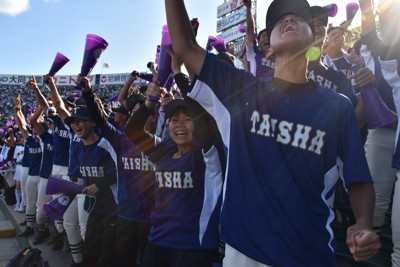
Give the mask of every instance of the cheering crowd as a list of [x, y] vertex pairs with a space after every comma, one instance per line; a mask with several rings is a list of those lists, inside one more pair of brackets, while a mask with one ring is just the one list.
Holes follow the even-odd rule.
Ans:
[[[384, 227], [391, 224], [393, 247], [392, 266], [400, 267], [400, 157], [397, 145], [398, 137], [396, 107], [400, 108], [398, 93], [400, 88], [399, 53], [400, 37], [394, 27], [399, 21], [400, 2], [393, 0], [381, 0], [379, 4], [379, 32], [376, 28], [374, 10], [370, 0], [358, 0], [362, 14], [361, 37], [351, 48], [344, 50], [345, 36], [351, 20], [328, 29], [328, 11], [320, 6], [310, 7], [306, 0], [274, 0], [269, 7], [266, 18], [266, 28], [256, 34], [251, 13], [251, 1], [244, 1], [247, 10], [246, 53], [241, 59], [245, 70], [234, 67], [235, 58], [227, 51], [210, 52], [198, 45], [195, 38], [200, 21], [189, 19], [183, 0], [165, 0], [168, 27], [173, 49], [165, 48], [170, 57], [175, 86], [168, 88], [161, 87], [155, 63], [150, 64], [154, 81], [145, 86], [133, 86], [134, 81], [142, 75], [135, 70], [118, 93], [119, 108], [107, 106], [98, 89], [94, 88], [87, 77], [79, 75], [77, 82], [80, 88], [77, 96], [62, 92], [49, 74], [44, 77], [47, 89], [41, 91], [33, 76], [26, 88], [5, 102], [1, 109], [11, 108], [14, 121], [5, 127], [1, 154], [2, 169], [16, 165], [1, 173], [8, 186], [16, 183], [16, 212], [26, 212], [26, 228], [19, 236], [34, 235], [33, 244], [38, 244], [51, 237], [54, 248], [70, 250], [73, 266], [204, 267], [219, 263], [229, 266], [336, 266], [335, 252], [336, 244], [331, 224], [335, 220], [344, 220], [332, 209], [338, 201], [352, 206], [354, 220], [347, 230], [347, 245], [355, 261], [365, 261], [374, 256], [381, 247], [379, 236]], [[389, 115], [383, 120], [375, 120], [377, 111], [371, 101], [365, 97], [367, 90], [377, 92], [375, 98]], [[66, 183], [80, 186], [78, 194], [56, 194], [65, 192], [47, 192]], [[67, 203], [61, 216], [48, 210], [46, 204], [59, 208], [63, 202]], [[386, 214], [392, 205], [391, 222], [386, 222]], [[27, 105], [36, 107], [28, 117]], [[184, 66], [188, 74], [181, 72]]]

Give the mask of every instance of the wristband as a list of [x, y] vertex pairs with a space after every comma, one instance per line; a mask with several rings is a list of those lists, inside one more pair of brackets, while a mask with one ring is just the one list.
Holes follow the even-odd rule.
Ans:
[[157, 97], [153, 96], [149, 96], [148, 99], [150, 101], [154, 103], [159, 103], [160, 101], [161, 100]]

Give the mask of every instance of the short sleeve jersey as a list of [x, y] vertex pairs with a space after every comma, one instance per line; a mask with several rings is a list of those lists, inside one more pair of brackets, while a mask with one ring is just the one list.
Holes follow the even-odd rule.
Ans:
[[336, 266], [334, 237], [330, 225], [334, 215], [327, 202], [341, 173], [346, 185], [358, 182], [372, 182], [367, 164], [353, 107], [348, 99], [328, 89], [319, 87], [307, 91], [282, 90], [274, 80], [256, 79], [250, 74], [220, 63], [215, 56], [208, 53], [196, 84], [189, 95], [197, 101], [215, 118], [228, 154], [227, 170], [221, 216], [221, 227], [222, 239], [233, 247], [254, 260], [272, 266]]

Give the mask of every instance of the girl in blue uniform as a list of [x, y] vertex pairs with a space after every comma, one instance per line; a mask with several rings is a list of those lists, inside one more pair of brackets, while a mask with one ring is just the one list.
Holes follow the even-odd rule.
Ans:
[[98, 135], [96, 131], [96, 124], [88, 108], [84, 106], [77, 106], [72, 112], [70, 116], [64, 120], [81, 140], [75, 149], [74, 156], [79, 167], [79, 177], [85, 181], [86, 187], [81, 191], [87, 195], [85, 204], [90, 202], [88, 196], [96, 199], [93, 209], [89, 215], [86, 230], [84, 249], [84, 261], [83, 266], [112, 266], [115, 262], [115, 226], [117, 208], [115, 199], [117, 175], [116, 166], [116, 155], [109, 149], [110, 145], [108, 141]]
[[[86, 78], [81, 78], [86, 84], [82, 94], [86, 103], [94, 118], [103, 138], [110, 142], [112, 147], [108, 148], [117, 155], [118, 183], [118, 219], [116, 224], [117, 246], [117, 266], [135, 266], [139, 256], [139, 263], [143, 256], [147, 241], [148, 234], [150, 227], [149, 218], [150, 212], [154, 206], [154, 190], [155, 186], [154, 167], [138, 146], [131, 142], [123, 132], [113, 126], [110, 122], [95, 98], [96, 97], [91, 88], [90, 81]], [[144, 102], [140, 101], [136, 104], [139, 106]], [[125, 129], [125, 123], [119, 129]]]
[[222, 188], [222, 173], [218, 151], [213, 143], [215, 134], [210, 128], [206, 129], [210, 122], [196, 110], [196, 104], [188, 100], [177, 99], [170, 102], [166, 107], [166, 118], [169, 125], [170, 138], [156, 145], [156, 138], [144, 131], [144, 126], [147, 119], [151, 114], [156, 105], [154, 99], [160, 97], [160, 87], [154, 84], [150, 84], [146, 92], [148, 98], [138, 111], [128, 121], [126, 132], [129, 138], [134, 142], [148, 155], [150, 160], [156, 164], [156, 185], [155, 208], [151, 215], [150, 219], [152, 226], [149, 236], [149, 240], [142, 263], [146, 267], [178, 267], [211, 266], [218, 244], [218, 228], [219, 222], [218, 217], [220, 206], [220, 195]]

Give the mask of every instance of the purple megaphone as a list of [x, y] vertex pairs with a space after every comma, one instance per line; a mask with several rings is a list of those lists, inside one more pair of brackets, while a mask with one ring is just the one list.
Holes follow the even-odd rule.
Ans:
[[326, 11], [329, 17], [335, 17], [337, 13], [338, 9], [337, 5], [334, 3], [335, 4], [331, 4], [323, 7]]
[[86, 39], [85, 49], [81, 70], [80, 75], [84, 76], [88, 76], [90, 74], [104, 50], [107, 48], [108, 44], [104, 39], [99, 36], [92, 34], [87, 34]]
[[228, 51], [226, 49], [225, 41], [223, 39], [219, 39], [215, 41], [213, 46], [219, 53]]
[[[370, 129], [374, 129], [382, 127], [390, 124], [396, 121], [397, 118], [395, 113], [391, 111], [383, 101], [379, 95], [375, 87], [371, 84], [360, 88], [360, 90], [362, 99], [364, 103], [368, 127]], [[357, 73], [360, 68], [359, 64], [352, 66], [353, 73]]]
[[171, 57], [165, 48], [166, 47], [167, 47], [172, 50], [174, 50], [173, 49], [169, 34], [168, 27], [167, 25], [164, 25], [162, 29], [162, 38], [160, 50], [160, 59], [159, 61], [157, 74], [161, 85], [164, 85], [172, 72], [171, 67]]
[[206, 45], [206, 49], [207, 51], [211, 51], [213, 47], [214, 43], [217, 39], [216, 37], [210, 35], [208, 38], [207, 44]]
[[74, 198], [75, 198], [76, 194], [65, 194], [43, 205], [43, 208], [46, 214], [50, 217], [55, 220], [60, 220], [62, 219], [65, 212], [71, 203]]
[[65, 64], [69, 62], [69, 59], [61, 53], [59, 52], [57, 53], [52, 65], [48, 74], [49, 76], [53, 77]]
[[141, 72], [139, 76], [139, 78], [143, 79], [149, 82], [152, 82], [153, 80], [153, 75], [152, 73], [142, 72]]
[[350, 3], [346, 5], [346, 15], [347, 21], [352, 21], [359, 8], [359, 5], [356, 3]]
[[247, 25], [246, 27], [243, 23], [240, 23], [238, 26], [238, 31], [241, 33], [245, 33], [247, 29]]
[[61, 193], [66, 194], [77, 194], [81, 192], [83, 190], [84, 186], [76, 184], [72, 182], [59, 178], [53, 176], [49, 176], [47, 185], [46, 190], [46, 194], [57, 194]]

